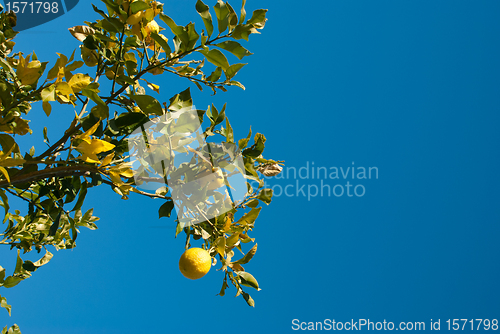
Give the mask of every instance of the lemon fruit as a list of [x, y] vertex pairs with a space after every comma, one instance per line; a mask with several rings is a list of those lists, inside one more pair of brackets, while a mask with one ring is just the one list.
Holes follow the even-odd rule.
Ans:
[[206, 180], [208, 184], [207, 190], [214, 190], [219, 188], [225, 185], [224, 180], [225, 180], [224, 175], [222, 169], [218, 168], [215, 168], [213, 173], [211, 173], [209, 178]]
[[148, 37], [151, 33], [152, 32], [158, 33], [160, 29], [160, 28], [158, 24], [155, 20], [151, 20], [153, 21], [148, 22], [146, 26], [145, 25], [145, 30]]
[[179, 268], [181, 272], [185, 277], [193, 280], [198, 279], [202, 277], [207, 274], [210, 269], [211, 265], [211, 258], [209, 254], [206, 250], [199, 248], [190, 248], [184, 252], [180, 258], [179, 263]]

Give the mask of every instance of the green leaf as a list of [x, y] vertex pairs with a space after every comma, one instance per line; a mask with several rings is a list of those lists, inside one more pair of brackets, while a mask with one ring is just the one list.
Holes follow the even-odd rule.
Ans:
[[109, 116], [109, 110], [108, 106], [97, 105], [91, 108], [91, 110], [92, 114], [96, 117], [102, 119], [107, 119]]
[[186, 28], [176, 25], [176, 24], [173, 19], [172, 19], [168, 16], [161, 13], [160, 14], [160, 19], [167, 24], [170, 28], [173, 34], [176, 35], [181, 42], [182, 46], [180, 49], [182, 52], [187, 50], [189, 45], [190, 37]]
[[273, 194], [273, 190], [271, 189], [262, 189], [256, 198], [260, 200], [269, 205], [271, 203]]
[[241, 278], [241, 284], [245, 286], [251, 287], [259, 291], [260, 289], [257, 280], [251, 274], [247, 272], [237, 271], [238, 272], [234, 272]]
[[83, 224], [87, 224], [92, 218], [93, 212], [93, 208], [90, 209], [86, 211], [86, 212], [81, 219], [81, 223]]
[[46, 264], [52, 259], [53, 255], [52, 253], [47, 250], [46, 249], [46, 254], [40, 259], [33, 264], [37, 267], [40, 267]]
[[83, 89], [82, 94], [90, 99], [97, 104], [107, 108], [107, 106], [105, 102], [99, 97], [95, 89], [87, 87], [88, 88]]
[[222, 72], [222, 68], [221, 67], [217, 67], [214, 72], [213, 71], [207, 79], [207, 81], [215, 82], [219, 80], [221, 76]]
[[226, 78], [229, 80], [234, 77], [241, 68], [248, 64], [241, 63], [237, 63], [230, 66], [225, 72]]
[[250, 127], [249, 133], [247, 137], [238, 141], [238, 146], [240, 149], [241, 150], [247, 147], [249, 140], [250, 142], [252, 131]]
[[25, 261], [22, 266], [23, 269], [31, 272], [33, 272], [38, 268], [32, 263], [34, 262], [27, 260], [29, 261]]
[[239, 24], [243, 23], [246, 17], [246, 9], [245, 11], [246, 0], [242, 0], [242, 3], [241, 12]]
[[250, 34], [259, 34], [258, 30], [251, 24], [238, 24], [233, 31], [231, 35], [234, 39], [244, 39], [247, 41]]
[[225, 281], [224, 279], [222, 287], [219, 294], [217, 295], [222, 296], [226, 295], [225, 294], [225, 291], [228, 286], [227, 281], [226, 283], [226, 279]]
[[7, 221], [8, 217], [8, 211], [10, 207], [9, 206], [8, 202], [8, 198], [3, 189], [0, 189], [0, 196], [2, 200], [2, 202], [1, 204], [4, 208], [5, 213], [3, 223], [4, 223]]
[[245, 90], [245, 86], [239, 82], [237, 81], [231, 80], [229, 83], [230, 86], [236, 86], [244, 90]]
[[15, 77], [16, 77], [16, 74], [14, 70], [11, 66], [4, 58], [0, 57], [0, 66], [4, 68], [5, 70], [9, 71], [12, 76]]
[[88, 186], [87, 182], [84, 182], [81, 186], [78, 196], [77, 202], [71, 211], [71, 212], [80, 210], [81, 206], [83, 205], [87, 192], [87, 186]]
[[252, 16], [247, 22], [247, 24], [252, 24], [255, 28], [260, 29], [264, 28], [265, 24], [267, 20], [266, 17], [267, 9], [259, 9], [254, 11]]
[[15, 324], [9, 328], [7, 328], [7, 326], [2, 330], [1, 334], [21, 334], [21, 332], [19, 326], [16, 324]]
[[239, 219], [237, 223], [241, 225], [250, 225], [254, 223], [254, 222], [257, 218], [262, 208], [252, 208], [250, 212], [246, 213], [244, 216]]
[[227, 59], [222, 52], [216, 49], [208, 50], [208, 47], [207, 49], [197, 51], [204, 55], [208, 61], [216, 66], [220, 67], [224, 70], [226, 70], [229, 68], [229, 64]]
[[250, 52], [247, 49], [240, 45], [240, 43], [233, 41], [225, 41], [220, 43], [214, 44], [218, 47], [231, 53], [237, 57], [241, 60], [243, 57], [248, 56], [254, 54]]
[[228, 22], [229, 32], [231, 32], [236, 27], [238, 23], [238, 19], [237, 15], [232, 7], [229, 3], [226, 3], [226, 5], [229, 11]]
[[110, 121], [110, 127], [113, 126], [119, 132], [123, 134], [127, 134], [127, 133], [136, 129], [141, 125], [142, 125], [149, 121], [148, 117], [142, 113], [134, 112], [126, 112], [128, 113], [123, 113], [119, 115], [116, 119]]
[[227, 24], [229, 28], [229, 32], [233, 31], [234, 29], [238, 24], [238, 16], [231, 5], [227, 2], [226, 1], [226, 6], [229, 11], [229, 15], [227, 19]]
[[229, 10], [226, 5], [222, 0], [218, 0], [218, 2], [214, 7], [215, 12], [218, 20], [218, 26], [219, 34], [223, 32], [227, 29], [228, 25]]
[[5, 268], [4, 268], [0, 266], [0, 282], [1, 284], [4, 280], [5, 276]]
[[3, 329], [1, 333], [2, 334], [21, 334], [21, 332], [19, 326], [16, 324], [15, 324], [9, 328], [6, 325]]
[[51, 226], [49, 230], [49, 236], [53, 236], [55, 235], [57, 230], [59, 227], [62, 211], [60, 211], [56, 218], [54, 222]]
[[100, 0], [105, 3], [108, 9], [109, 12], [110, 8], [112, 10], [118, 14], [125, 14], [125, 12], [121, 10], [119, 6], [112, 0]]
[[0, 144], [2, 148], [3, 153], [7, 155], [11, 153], [20, 153], [19, 148], [13, 137], [7, 134], [0, 134]]
[[24, 279], [17, 277], [10, 276], [6, 278], [3, 284], [3, 287], [7, 288], [11, 288], [15, 286]]
[[215, 123], [215, 121], [218, 117], [218, 113], [219, 115], [217, 108], [212, 104], [208, 109], [206, 112], [207, 117], [209, 118], [212, 123]]
[[[106, 31], [114, 33], [118, 33], [122, 30], [117, 27], [116, 21], [112, 22], [110, 19], [117, 19], [115, 18], [111, 18], [107, 17], [105, 20], [99, 20], [101, 21], [97, 24], [101, 27]], [[124, 25], [122, 24], [121, 24], [122, 26]]]
[[225, 133], [226, 141], [229, 143], [234, 143], [234, 137], [233, 130], [229, 122], [228, 118], [226, 118], [226, 126]]
[[266, 140], [265, 136], [259, 133], [257, 133], [254, 138], [255, 144], [250, 147], [251, 148], [247, 148], [241, 153], [245, 156], [247, 156], [252, 158], [256, 158], [261, 155], [264, 150], [265, 146], [265, 142]]
[[8, 311], [9, 315], [10, 317], [11, 315], [11, 305], [8, 305], [7, 303], [7, 299], [5, 297], [1, 297], [0, 295], [0, 307], [4, 308]]
[[247, 263], [252, 259], [255, 254], [257, 250], [257, 244], [255, 244], [245, 256], [239, 260], [232, 263], [239, 264], [245, 264]]
[[150, 35], [150, 37], [158, 43], [166, 53], [166, 58], [168, 59], [170, 56], [171, 50], [167, 42], [160, 36], [157, 33], [153, 32]]
[[223, 122], [226, 116], [225, 115], [226, 104], [225, 103], [222, 109], [218, 114], [216, 119], [215, 120], [214, 124], [217, 125]]
[[259, 204], [259, 201], [255, 199], [251, 199], [253, 200], [248, 201], [245, 205], [252, 208], [256, 208]]
[[168, 108], [169, 110], [178, 111], [182, 109], [188, 108], [192, 107], [193, 103], [190, 93], [190, 88], [187, 88], [187, 89], [178, 94], [175, 95], [171, 98], [169, 100], [170, 103]]
[[139, 1], [134, 2], [130, 3], [130, 9], [132, 14], [136, 14], [137, 12], [151, 8], [150, 5], [145, 2]]
[[176, 226], [175, 238], [176, 237], [177, 237], [179, 233], [181, 233], [183, 229], [183, 227], [179, 221]]
[[91, 50], [97, 50], [99, 47], [99, 38], [98, 38], [94, 35], [88, 35], [83, 42], [83, 45], [87, 48]]
[[92, 4], [93, 9], [96, 13], [100, 14], [103, 18], [107, 19], [109, 17], [106, 13], [99, 9], [94, 5]]
[[137, 36], [130, 36], [126, 38], [124, 42], [124, 47], [140, 47], [139, 40], [138, 42]]
[[207, 31], [208, 36], [211, 36], [213, 32], [213, 27], [212, 18], [209, 9], [209, 7], [200, 0], [198, 0], [196, 4], [196, 9], [200, 16], [201, 16]]
[[146, 113], [147, 114], [152, 114], [160, 116], [163, 115], [163, 109], [159, 101], [154, 98], [154, 97], [147, 95], [133, 95], [129, 94], [128, 96], [136, 102], [140, 109]]
[[251, 296], [248, 293], [242, 292], [242, 295], [249, 306], [254, 307], [255, 305], [255, 303]]
[[195, 46], [197, 41], [199, 38], [199, 34], [196, 32], [195, 27], [193, 23], [189, 23], [185, 28], [187, 32], [188, 37], [188, 41], [186, 49], [188, 50], [192, 50]]
[[171, 211], [173, 210], [174, 206], [174, 202], [170, 200], [170, 201], [165, 202], [159, 209], [159, 218], [166, 217], [170, 217], [171, 215]]

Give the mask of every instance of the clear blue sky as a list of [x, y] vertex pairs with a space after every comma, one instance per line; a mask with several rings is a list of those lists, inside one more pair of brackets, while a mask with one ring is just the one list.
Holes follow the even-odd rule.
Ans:
[[[226, 330], [241, 333], [292, 333], [292, 320], [309, 321], [365, 319], [375, 321], [424, 321], [428, 330], [430, 320], [441, 319], [441, 331], [447, 319], [500, 319], [500, 212], [498, 202], [500, 198], [500, 40], [500, 2], [492, 0], [349, 1], [345, 0], [308, 2], [248, 0], [246, 9], [269, 8], [268, 23], [261, 36], [253, 35], [246, 47], [256, 54], [246, 59], [250, 64], [237, 75], [247, 88], [244, 92], [236, 88], [211, 98], [209, 92], [194, 94], [197, 107], [228, 102], [228, 113], [238, 138], [246, 136], [249, 126], [267, 136], [266, 157], [286, 160], [286, 167], [339, 167], [340, 179], [309, 180], [294, 178], [268, 180], [275, 189], [289, 190], [263, 210], [253, 233], [259, 243], [258, 253], [246, 269], [258, 279], [263, 291], [252, 293], [257, 307], [251, 308], [230, 289], [225, 297], [218, 297], [223, 275], [215, 270], [199, 281], [188, 281], [177, 271], [184, 240], [174, 238], [173, 221], [157, 220], [159, 202], [136, 197], [126, 203], [110, 190], [93, 190], [87, 203], [100, 218], [98, 231], [83, 231], [73, 251], [58, 251], [51, 262], [18, 286], [1, 292], [13, 306], [12, 318], [0, 311], [0, 323], [20, 324], [23, 334], [104, 333], [213, 333]], [[82, 1], [65, 16], [19, 34], [18, 49], [28, 53], [35, 49], [41, 60], [55, 61], [57, 52], [70, 54], [79, 44], [65, 29], [96, 17], [87, 1]], [[182, 25], [194, 20], [201, 26], [192, 1], [164, 1], [169, 15]], [[325, 183], [339, 192], [348, 183], [365, 187], [365, 196], [306, 196]], [[378, 168], [378, 179], [343, 179], [340, 170], [353, 166]], [[167, 98], [186, 88], [189, 83], [164, 80], [159, 91]], [[15, 259], [13, 252], [1, 250], [2, 266], [12, 269]], [[56, 109], [59, 127], [74, 115], [71, 109]], [[39, 104], [32, 112], [33, 118], [47, 122]], [[39, 145], [41, 133], [33, 134], [33, 145]], [[306, 191], [297, 193], [297, 182]]]

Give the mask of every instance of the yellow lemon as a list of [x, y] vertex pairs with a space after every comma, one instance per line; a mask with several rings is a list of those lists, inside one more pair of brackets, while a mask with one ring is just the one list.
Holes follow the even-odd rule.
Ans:
[[145, 27], [146, 34], [149, 36], [151, 32], [159, 33], [160, 28], [158, 24], [155, 20], [153, 20], [148, 23], [147, 24]]
[[225, 180], [224, 175], [221, 169], [220, 168], [216, 168], [214, 172], [211, 176], [208, 187], [208, 190], [213, 190], [217, 189], [221, 187], [225, 184], [224, 181]]
[[142, 20], [143, 14], [143, 12], [141, 11], [138, 12], [132, 15], [127, 18], [127, 24], [132, 25], [134, 25], [138, 23]]
[[210, 269], [211, 265], [211, 258], [209, 254], [206, 250], [199, 248], [190, 248], [183, 253], [179, 261], [179, 268], [181, 272], [185, 277], [193, 280], [198, 279], [202, 277], [207, 274]]

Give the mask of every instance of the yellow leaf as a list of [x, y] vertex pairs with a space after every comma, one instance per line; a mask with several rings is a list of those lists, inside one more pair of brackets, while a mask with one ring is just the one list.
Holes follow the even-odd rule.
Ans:
[[112, 172], [127, 178], [130, 178], [134, 176], [134, 173], [132, 169], [131, 168], [131, 163], [129, 162], [125, 162], [118, 165], [111, 167], [110, 170]]
[[150, 21], [154, 19], [154, 18], [157, 14], [155, 12], [153, 8], [152, 8], [145, 10], [144, 19], [145, 17], [146, 21]]
[[111, 162], [114, 157], [114, 152], [112, 152], [112, 153], [108, 155], [102, 160], [101, 165], [101, 166], [105, 166], [111, 163]]
[[63, 95], [64, 96], [69, 98], [70, 95], [74, 93], [72, 89], [68, 83], [64, 82], [58, 82], [56, 85], [56, 94], [59, 96]]
[[90, 76], [78, 73], [72, 76], [68, 83], [71, 88], [72, 88], [73, 92], [79, 92], [88, 86], [91, 82], [91, 78]]
[[7, 158], [7, 159], [0, 161], [0, 166], [9, 167], [23, 165], [23, 163], [27, 161], [23, 159], [19, 159]]
[[57, 73], [56, 83], [61, 82], [63, 81], [61, 80], [65, 77], [66, 71], [65, 67], [60, 67]]
[[125, 183], [121, 180], [121, 179], [118, 173], [112, 170], [111, 169], [108, 173], [110, 178], [114, 184], [121, 185]]
[[114, 148], [115, 145], [105, 141], [98, 139], [91, 139], [89, 144], [87, 141], [83, 141], [75, 148], [83, 155], [78, 158], [85, 161], [85, 162], [98, 163], [100, 162], [97, 154], [108, 151]]
[[[134, 189], [132, 186], [124, 184], [119, 187], [123, 194], [126, 195], [127, 195], [131, 192], [130, 191]], [[125, 196], [124, 197], [123, 199], [129, 199]]]
[[0, 166], [0, 172], [4, 175], [8, 182], [10, 182], [10, 178], [6, 169], [5, 168]]
[[153, 83], [151, 83], [143, 79], [145, 81], [146, 81], [148, 87], [152, 90], [159, 94], [160, 93], [159, 90], [160, 86]]
[[28, 124], [29, 121], [19, 118], [15, 118], [14, 121], [10, 122], [10, 124], [1, 124], [0, 122], [0, 132], [10, 133], [15, 134], [21, 135], [25, 135], [32, 132]]
[[134, 172], [129, 168], [125, 168], [127, 169], [123, 169], [119, 171], [119, 174], [125, 177], [130, 178], [134, 176]]
[[80, 139], [88, 143], [89, 144], [91, 143], [90, 136], [96, 131], [100, 124], [100, 121], [99, 121], [90, 128], [84, 133], [75, 137], [75, 139]]
[[[17, 68], [17, 73], [18, 77], [23, 85], [30, 85], [34, 83], [39, 79], [40, 75], [40, 71], [41, 65], [40, 61], [36, 60], [28, 63], [26, 62], [29, 61], [29, 55], [25, 62], [25, 60], [21, 54], [20, 59]], [[22, 62], [21, 60], [22, 57]]]
[[98, 58], [97, 53], [93, 50], [87, 48], [83, 46], [81, 49], [81, 54], [82, 58], [87, 66], [92, 67], [96, 66], [98, 63]]
[[222, 256], [224, 256], [225, 252], [226, 240], [223, 235], [215, 241], [217, 252]]
[[108, 69], [107, 69], [105, 73], [106, 77], [110, 80], [113, 80], [115, 76], [115, 74], [112, 70]]
[[228, 238], [227, 237], [226, 244], [228, 247], [232, 247], [237, 243], [239, 239], [239, 234], [241, 233], [236, 232]]
[[43, 101], [42, 103], [42, 107], [47, 116], [50, 116], [51, 112], [51, 106], [49, 102]]
[[61, 67], [63, 72], [65, 67], [67, 63], [67, 57], [62, 54], [58, 53], [56, 54], [58, 54], [60, 58], [56, 61], [56, 63], [53, 68], [50, 69], [47, 75], [47, 80], [52, 80], [56, 78], [57, 78], [57, 81], [60, 81], [60, 75]]
[[57, 100], [55, 98], [55, 85], [50, 85], [41, 91], [41, 95], [43, 103], [44, 102], [53, 101]]
[[144, 12], [140, 11], [128, 17], [127, 22], [127, 24], [132, 25], [134, 25], [140, 22], [141, 21], [144, 14]]

